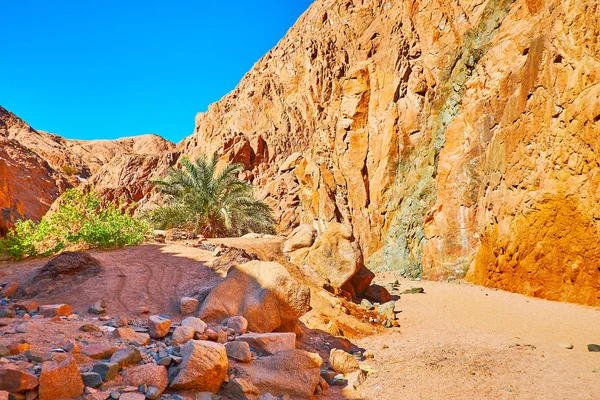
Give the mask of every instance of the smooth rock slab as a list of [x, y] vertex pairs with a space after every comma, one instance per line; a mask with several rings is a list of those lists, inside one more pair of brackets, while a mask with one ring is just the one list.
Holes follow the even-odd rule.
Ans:
[[286, 332], [279, 333], [250, 333], [239, 336], [236, 340], [248, 343], [250, 347], [259, 353], [266, 354], [275, 354], [283, 351], [295, 349], [296, 336], [294, 333]]

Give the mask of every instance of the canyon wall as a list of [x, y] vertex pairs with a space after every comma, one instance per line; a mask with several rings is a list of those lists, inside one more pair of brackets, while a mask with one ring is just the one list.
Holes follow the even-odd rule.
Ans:
[[599, 172], [595, 154], [600, 144], [600, 54], [598, 24], [600, 13], [598, 1], [553, 1], [525, 0], [451, 1], [317, 0], [273, 50], [260, 60], [233, 91], [196, 118], [196, 132], [179, 145], [180, 151], [192, 156], [202, 152], [218, 152], [225, 161], [241, 161], [249, 168], [248, 177], [258, 185], [260, 196], [273, 205], [283, 233], [300, 222], [311, 223], [321, 230], [334, 220], [351, 226], [371, 269], [395, 269], [409, 276], [439, 279], [465, 276], [476, 283], [553, 299], [600, 305], [600, 266], [598, 258]]

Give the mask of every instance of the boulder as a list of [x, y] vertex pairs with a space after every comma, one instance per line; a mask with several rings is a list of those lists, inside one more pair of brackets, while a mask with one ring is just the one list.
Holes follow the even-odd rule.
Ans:
[[103, 381], [101, 375], [96, 372], [91, 371], [93, 372], [85, 372], [81, 374], [81, 377], [85, 387], [89, 387], [96, 388], [102, 385]]
[[75, 398], [82, 395], [84, 391], [84, 386], [82, 378], [80, 374], [78, 366], [74, 358], [71, 356], [59, 363], [51, 361], [43, 363], [41, 374], [39, 380], [39, 390], [38, 394], [40, 400], [50, 400], [70, 398]]
[[368, 287], [364, 294], [364, 296], [368, 299], [381, 304], [389, 302], [391, 299], [391, 295], [387, 289], [379, 285], [374, 284]]
[[43, 305], [39, 306], [39, 313], [45, 317], [50, 318], [57, 316], [68, 316], [72, 314], [72, 308], [67, 304], [55, 304], [53, 305]]
[[199, 302], [197, 299], [189, 297], [184, 297], [182, 298], [181, 298], [179, 307], [180, 309], [180, 313], [183, 315], [187, 315], [192, 314], [196, 312], [198, 308]]
[[190, 326], [180, 326], [176, 327], [172, 335], [172, 341], [178, 344], [184, 344], [193, 339], [194, 338], [195, 330]]
[[106, 302], [103, 300], [99, 300], [92, 304], [88, 310], [88, 313], [95, 315], [100, 315], [105, 313], [106, 311]]
[[236, 340], [248, 343], [248, 345], [258, 353], [267, 354], [275, 354], [279, 352], [290, 350], [295, 348], [296, 337], [295, 333], [287, 332], [281, 333], [259, 333], [261, 334], [252, 333], [241, 335]]
[[342, 350], [336, 349], [331, 349], [329, 358], [329, 362], [332, 369], [336, 372], [344, 374], [356, 371], [360, 368], [358, 361], [350, 354]]
[[99, 261], [89, 254], [88, 253], [74, 252], [67, 252], [62, 253], [51, 260], [42, 267], [34, 279], [37, 281], [45, 279], [60, 279], [65, 276], [71, 276], [75, 275], [80, 276], [97, 276], [103, 269]]
[[121, 367], [128, 366], [126, 365], [136, 364], [142, 360], [142, 356], [138, 348], [125, 348], [117, 350], [111, 357], [110, 362], [111, 363], [117, 364]]
[[227, 383], [226, 387], [222, 393], [231, 399], [242, 400], [251, 400], [258, 399], [260, 394], [259, 390], [249, 379], [242, 377], [237, 377]]
[[225, 343], [225, 345], [227, 356], [241, 362], [249, 362], [252, 360], [252, 356], [248, 342], [238, 341], [229, 342]]
[[305, 314], [310, 308], [310, 290], [298, 282], [287, 270], [283, 265], [275, 262], [266, 262], [255, 260], [230, 269], [225, 279], [212, 290], [205, 300], [201, 308], [199, 316], [206, 322], [221, 323], [229, 317], [240, 315], [246, 318], [248, 322], [248, 330], [256, 332], [295, 331], [299, 317]]
[[195, 333], [199, 334], [203, 334], [206, 330], [207, 326], [207, 324], [199, 318], [193, 317], [187, 317], [182, 321], [181, 326], [188, 326], [194, 329]]
[[374, 278], [375, 274], [367, 268], [364, 265], [347, 283], [346, 285], [350, 285], [354, 291], [355, 297], [362, 297]]
[[165, 337], [168, 335], [170, 326], [171, 326], [171, 322], [169, 319], [158, 316], [150, 316], [148, 322], [148, 329], [150, 337], [156, 339], [160, 339]]
[[227, 319], [225, 323], [226, 327], [232, 329], [236, 335], [240, 335], [245, 333], [247, 329], [248, 325], [248, 321], [242, 316], [235, 316]]
[[34, 389], [38, 386], [38, 380], [37, 376], [28, 373], [17, 369], [12, 366], [0, 366], [0, 390], [11, 392], [19, 392]]
[[120, 367], [118, 363], [108, 362], [96, 363], [92, 368], [92, 371], [99, 374], [103, 381], [109, 381], [113, 379], [118, 374]]
[[202, 392], [209, 392], [216, 393], [227, 376], [228, 366], [228, 361], [225, 347], [221, 344], [205, 341], [189, 340], [181, 349], [181, 355], [183, 359], [180, 365], [171, 369], [169, 375], [174, 377], [171, 381], [170, 388], [177, 390], [186, 389], [191, 389]]
[[148, 334], [144, 333], [137, 332], [131, 328], [122, 327], [120, 328], [116, 328], [113, 332], [113, 336], [133, 344], [144, 346], [148, 344], [150, 340], [150, 336]]
[[318, 237], [307, 253], [304, 260], [298, 259], [293, 260], [298, 264], [304, 263], [314, 270], [316, 274], [328, 280], [331, 287], [337, 290], [341, 289], [343, 285], [359, 272], [363, 265], [362, 255], [353, 237], [352, 232], [347, 226], [334, 222], [329, 225], [322, 235]]
[[126, 385], [139, 387], [143, 385], [152, 386], [158, 389], [158, 397], [166, 389], [169, 383], [167, 370], [163, 365], [148, 364], [137, 366], [127, 369], [121, 373], [123, 379], [123, 383]]
[[292, 252], [303, 248], [307, 248], [312, 246], [315, 240], [317, 232], [312, 225], [307, 224], [303, 224], [295, 228], [284, 243], [283, 246], [283, 252], [287, 254]]
[[289, 396], [293, 398], [311, 399], [320, 380], [320, 368], [323, 364], [321, 357], [317, 354], [298, 349], [294, 349], [281, 352], [271, 356], [256, 360], [250, 363], [235, 364], [237, 368], [244, 372], [244, 377], [250, 381], [262, 393], [269, 393], [275, 396]]
[[4, 297], [6, 298], [10, 297], [18, 290], [19, 286], [17, 282], [12, 282], [4, 287], [0, 293], [0, 297]]

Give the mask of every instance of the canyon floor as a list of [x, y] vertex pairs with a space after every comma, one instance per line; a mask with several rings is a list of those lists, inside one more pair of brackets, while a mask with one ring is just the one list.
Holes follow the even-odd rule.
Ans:
[[[458, 282], [407, 281], [389, 271], [376, 276], [376, 283], [399, 281], [401, 288], [424, 287], [425, 294], [405, 294], [401, 295], [402, 313], [400, 328], [374, 330], [373, 335], [348, 338], [353, 344], [373, 354], [374, 358], [362, 362], [361, 366], [369, 371], [368, 377], [356, 393], [336, 386], [317, 398], [400, 399], [598, 399], [600, 391], [600, 353], [588, 352], [587, 343], [600, 343], [600, 310], [589, 307], [543, 300]], [[92, 302], [102, 298], [108, 302], [107, 313], [111, 316], [139, 317], [139, 307], [147, 307], [151, 314], [164, 313], [175, 316], [178, 302], [182, 296], [197, 295], [222, 277], [211, 266], [215, 259], [213, 252], [177, 243], [164, 245], [147, 245], [111, 251], [91, 252], [106, 267], [99, 276], [83, 279], [73, 276], [70, 281], [40, 288], [29, 286], [40, 292], [31, 294], [39, 304], [68, 303], [77, 311], [85, 313]], [[35, 273], [48, 259], [36, 259], [18, 263], [3, 264], [0, 269], [0, 281], [19, 282], [19, 287], [27, 287]], [[247, 249], [256, 253], [262, 258], [274, 257], [281, 242], [277, 239], [229, 239], [214, 242]], [[58, 333], [46, 324], [42, 329], [24, 335], [29, 343], [49, 348], [56, 346], [57, 334], [62, 337], [69, 334], [69, 325], [60, 326]], [[16, 335], [0, 333], [0, 343], [13, 340]], [[568, 344], [574, 345], [571, 350], [564, 347]], [[306, 341], [302, 346], [311, 347]]]

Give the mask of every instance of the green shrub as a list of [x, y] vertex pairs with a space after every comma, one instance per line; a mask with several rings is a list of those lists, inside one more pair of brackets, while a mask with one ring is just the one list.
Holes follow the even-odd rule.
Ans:
[[143, 221], [130, 216], [131, 209], [109, 202], [103, 202], [97, 193], [93, 191], [85, 193], [79, 189], [69, 189], [60, 198], [56, 212], [42, 218], [38, 224], [29, 220], [17, 222], [14, 229], [10, 230], [5, 238], [0, 241], [0, 253], [15, 259], [39, 255], [45, 256], [55, 254], [66, 248], [74, 249], [79, 248], [112, 248], [136, 245], [142, 242], [149, 231], [149, 226]]

